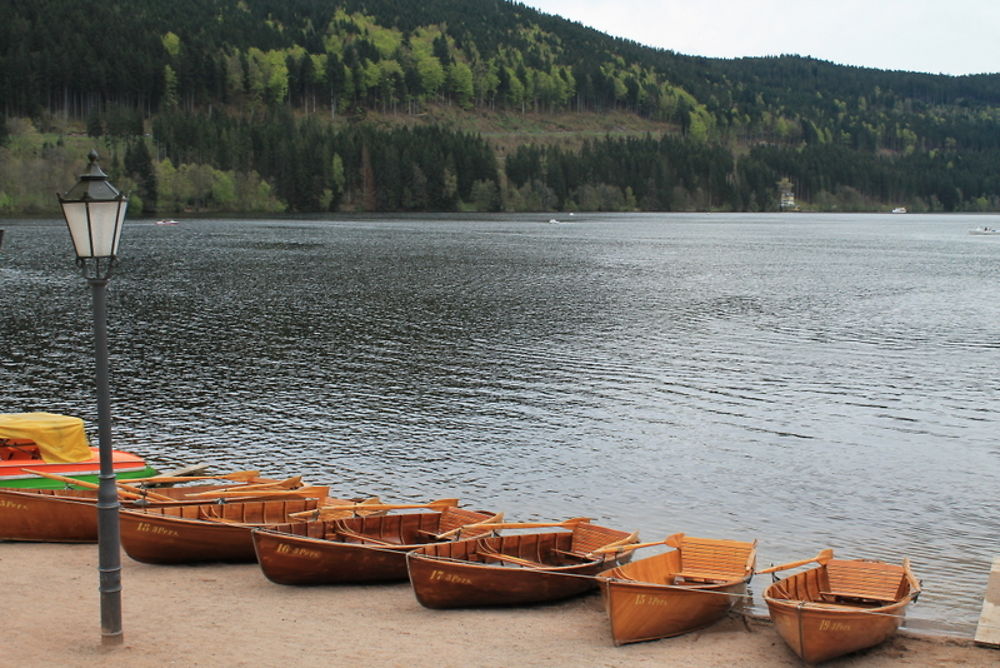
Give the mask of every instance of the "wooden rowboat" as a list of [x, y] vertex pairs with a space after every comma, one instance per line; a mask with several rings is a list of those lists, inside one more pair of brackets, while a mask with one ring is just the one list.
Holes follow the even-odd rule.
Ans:
[[[0, 488], [0, 540], [85, 543], [97, 541], [97, 489], [12, 489]], [[285, 481], [264, 481], [254, 478], [243, 478], [254, 481], [258, 484], [205, 484], [158, 488], [154, 491], [120, 484], [120, 503], [124, 508], [146, 506], [205, 503], [204, 497], [198, 501], [188, 500], [192, 495], [208, 494], [239, 489], [252, 489], [265, 485], [284, 484]], [[240, 479], [236, 473], [213, 477], [221, 482]], [[187, 478], [170, 478], [171, 481], [184, 482]]]
[[880, 644], [895, 634], [903, 619], [907, 605], [917, 599], [921, 590], [919, 582], [912, 573], [908, 558], [900, 565], [868, 560], [838, 560], [832, 558], [832, 550], [826, 550], [812, 559], [762, 570], [761, 573], [778, 571], [816, 561], [818, 566], [773, 582], [764, 592], [764, 598], [777, 631], [792, 650], [808, 663], [818, 663]]
[[293, 585], [337, 584], [393, 581], [407, 579], [406, 553], [438, 539], [438, 535], [453, 532], [471, 524], [480, 525], [467, 531], [472, 535], [489, 532], [489, 525], [482, 522], [501, 516], [449, 506], [441, 512], [427, 513], [411, 513], [301, 522], [253, 531], [253, 539], [258, 562], [265, 576], [275, 583]]
[[144, 563], [163, 564], [210, 562], [252, 562], [256, 559], [251, 533], [254, 528], [290, 523], [289, 514], [316, 509], [318, 500], [314, 498], [286, 498], [260, 501], [231, 501], [166, 507], [122, 509], [119, 514], [121, 545], [131, 558]]
[[628, 559], [632, 552], [614, 548], [637, 541], [637, 535], [590, 524], [584, 517], [574, 523], [548, 524], [496, 524], [497, 529], [546, 526], [564, 526], [572, 531], [516, 534], [468, 539], [429, 545], [406, 554], [409, 576], [416, 597], [421, 604], [430, 608], [444, 608], [531, 604], [555, 601], [578, 595], [596, 588], [595, 574]]
[[[95, 483], [100, 469], [98, 448], [90, 448], [82, 419], [57, 414], [37, 412], [33, 413], [0, 414], [0, 486], [14, 488], [60, 488], [62, 484], [38, 475], [38, 470], [80, 479]], [[147, 465], [143, 458], [133, 453], [115, 450], [112, 453], [112, 465], [117, 478], [135, 478], [155, 475], [156, 471]]]
[[675, 534], [662, 542], [676, 549], [603, 571], [598, 576], [614, 642], [618, 645], [680, 635], [709, 625], [721, 619], [746, 594], [746, 586], [753, 574], [756, 554], [756, 541], [746, 542], [689, 537], [682, 534]]
[[[0, 489], [0, 540], [47, 542], [88, 543], [97, 542], [97, 494], [96, 490], [56, 489]], [[179, 503], [186, 494], [224, 488], [220, 486], [203, 485], [199, 486], [158, 489], [157, 494], [175, 498]], [[121, 501], [123, 507], [135, 506], [136, 501]], [[155, 501], [151, 504], [164, 503]]]
[[[121, 510], [120, 515], [121, 542], [126, 554], [140, 562], [166, 564], [224, 561], [229, 562], [254, 562], [256, 557], [252, 536], [252, 530], [289, 525], [297, 516], [330, 512], [335, 518], [364, 513], [382, 513], [394, 505], [373, 503], [378, 499], [348, 500], [327, 498], [327, 487], [303, 487], [298, 489], [277, 490], [225, 491], [215, 494], [216, 502], [179, 506]], [[263, 494], [270, 494], [273, 500], [260, 500]], [[458, 500], [449, 499], [453, 506]], [[247, 493], [255, 497], [248, 500]]]

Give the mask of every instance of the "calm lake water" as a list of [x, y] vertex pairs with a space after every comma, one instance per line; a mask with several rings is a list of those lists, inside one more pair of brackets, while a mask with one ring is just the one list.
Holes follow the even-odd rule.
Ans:
[[[505, 511], [509, 519], [558, 519], [585, 514], [653, 541], [674, 532], [760, 541], [758, 566], [801, 558], [831, 546], [841, 558], [911, 559], [927, 590], [909, 614], [909, 627], [970, 635], [978, 618], [991, 558], [1000, 553], [1000, 374], [1000, 237], [969, 235], [969, 229], [998, 220], [966, 215], [624, 215], [526, 216], [311, 220], [187, 220], [170, 227], [133, 220], [122, 237], [122, 261], [109, 290], [114, 443], [165, 465], [209, 461], [224, 469], [258, 468], [275, 476], [301, 473], [340, 492], [412, 501], [459, 495], [468, 505]], [[0, 261], [0, 412], [45, 410], [83, 416], [96, 439], [90, 290], [74, 268], [69, 237], [61, 221], [8, 221]], [[758, 606], [767, 575], [754, 580]]]

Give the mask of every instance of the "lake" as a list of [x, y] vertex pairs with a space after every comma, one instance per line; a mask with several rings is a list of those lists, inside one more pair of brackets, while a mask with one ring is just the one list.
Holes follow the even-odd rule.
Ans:
[[[969, 636], [978, 618], [990, 563], [1000, 551], [1000, 419], [1000, 237], [969, 235], [971, 227], [997, 226], [995, 217], [951, 215], [583, 214], [536, 215], [184, 221], [173, 227], [132, 220], [124, 232], [119, 266], [108, 290], [114, 446], [140, 452], [163, 467], [208, 460], [221, 469], [259, 469], [276, 477], [300, 473], [340, 494], [376, 494], [400, 502], [459, 495], [468, 506], [505, 511], [509, 519], [549, 520], [584, 515], [609, 526], [640, 530], [646, 542], [673, 533], [759, 541], [759, 567], [810, 556], [829, 546], [842, 558], [911, 559], [926, 591], [909, 613], [908, 627]], [[0, 261], [0, 412], [46, 410], [84, 417], [96, 443], [90, 289], [75, 270], [68, 233], [60, 220], [8, 220]], [[767, 577], [754, 580], [757, 607]]]

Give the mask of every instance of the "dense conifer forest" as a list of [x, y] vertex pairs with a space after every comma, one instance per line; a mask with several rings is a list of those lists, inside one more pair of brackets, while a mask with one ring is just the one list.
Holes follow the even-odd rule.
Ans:
[[1000, 75], [951, 76], [863, 69], [794, 56], [724, 60], [686, 56], [622, 40], [508, 0], [137, 0], [88, 3], [66, 0], [3, 3], [0, 14], [0, 214], [44, 213], [54, 210], [53, 191], [71, 186], [91, 145], [103, 150], [105, 168], [145, 212], [495, 211], [504, 210], [777, 210], [780, 182], [791, 188], [800, 207], [818, 210], [881, 210], [902, 205], [916, 211], [1000, 211]]

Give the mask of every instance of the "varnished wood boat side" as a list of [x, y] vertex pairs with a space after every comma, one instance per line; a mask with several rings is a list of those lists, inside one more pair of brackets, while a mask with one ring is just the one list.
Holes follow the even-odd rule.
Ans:
[[[87, 543], [97, 541], [97, 491], [87, 489], [44, 489], [0, 488], [0, 540], [50, 542]], [[158, 489], [157, 494], [177, 498], [179, 503], [189, 494], [223, 488], [217, 485], [194, 486]], [[122, 508], [137, 507], [134, 502], [122, 501]]]
[[84, 490], [25, 490], [0, 488], [0, 540], [46, 542], [91, 543], [97, 541], [97, 523], [96, 496]]
[[297, 523], [253, 531], [253, 539], [258, 561], [265, 576], [278, 584], [336, 584], [407, 580], [406, 552], [427, 544], [431, 536], [470, 523], [486, 520], [493, 514], [452, 508], [442, 513], [413, 513]]
[[748, 582], [752, 576], [757, 543], [683, 537], [676, 542], [678, 549], [641, 559], [602, 572], [598, 575], [614, 642], [618, 645], [675, 636], [707, 626], [717, 621], [742, 600]]
[[[910, 585], [900, 566], [878, 562], [832, 560], [827, 564], [798, 573], [773, 583], [765, 591], [763, 595], [777, 632], [798, 656], [808, 663], [818, 663], [880, 644], [895, 634], [903, 620], [906, 608], [913, 598]], [[851, 563], [863, 566], [863, 581], [856, 578], [838, 583], [838, 570]], [[893, 582], [887, 586], [884, 577], [871, 577], [872, 565], [879, 565]], [[892, 589], [895, 600], [891, 602], [877, 601]], [[846, 596], [831, 594], [830, 591], [848, 591]], [[827, 568], [833, 564], [832, 574]]]
[[[406, 555], [410, 580], [417, 600], [427, 608], [443, 608], [518, 605], [542, 603], [561, 600], [593, 590], [597, 585], [593, 575], [628, 558], [628, 553], [612, 553], [601, 557], [589, 558], [573, 554], [574, 532], [552, 532], [488, 537], [425, 546]], [[627, 537], [628, 533], [606, 529], [605, 543]], [[588, 549], [594, 549], [589, 539], [595, 532], [591, 524], [586, 531]]]
[[122, 510], [120, 514], [120, 530], [122, 547], [129, 556], [138, 561], [147, 563], [170, 564], [220, 561], [229, 562], [253, 562], [256, 558], [251, 533], [254, 528], [265, 528], [269, 525], [288, 523], [288, 514], [315, 509], [316, 501], [312, 499], [205, 504]]

